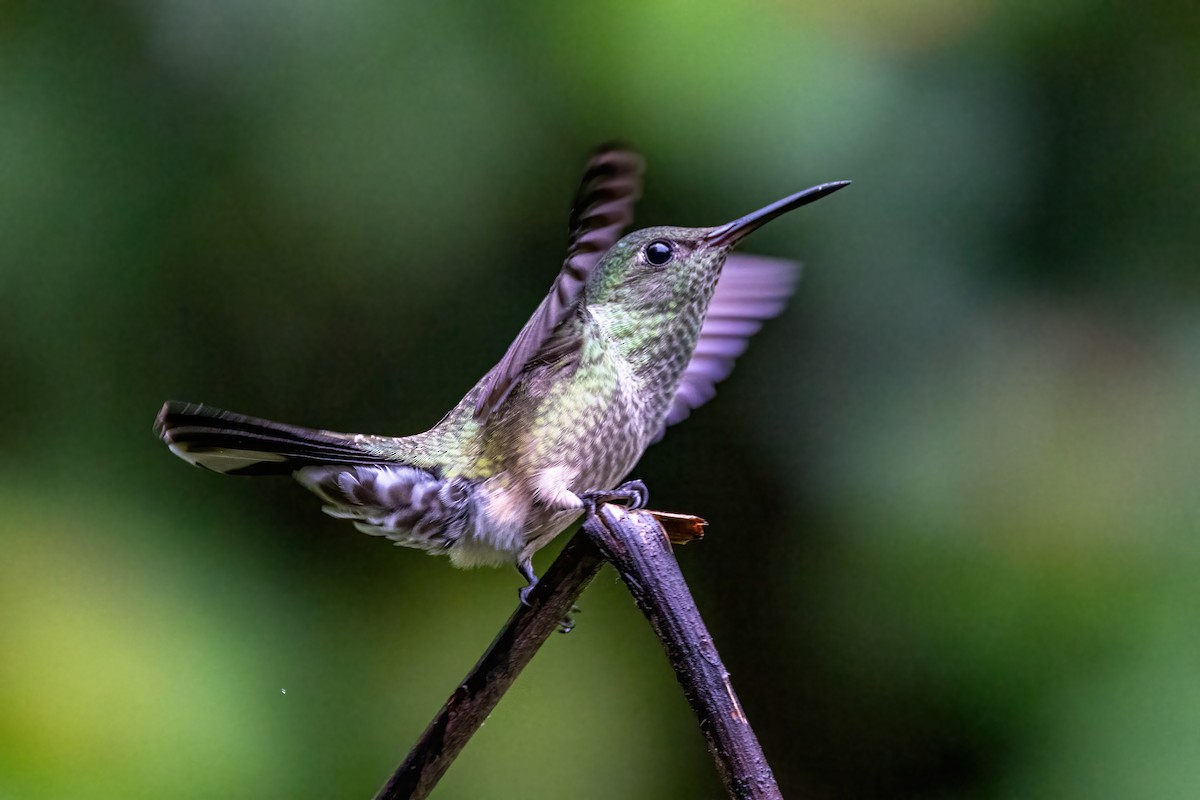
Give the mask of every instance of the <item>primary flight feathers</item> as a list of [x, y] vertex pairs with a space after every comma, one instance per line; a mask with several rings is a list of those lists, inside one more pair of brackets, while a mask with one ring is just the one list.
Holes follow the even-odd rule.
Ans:
[[628, 150], [603, 147], [595, 152], [589, 161], [576, 196], [569, 222], [568, 252], [562, 267], [550, 291], [485, 380], [485, 388], [474, 410], [476, 420], [482, 422], [504, 401], [528, 363], [539, 354], [555, 329], [577, 305], [587, 279], [602, 256], [620, 237], [633, 218], [633, 207], [640, 195], [644, 162], [638, 154]]

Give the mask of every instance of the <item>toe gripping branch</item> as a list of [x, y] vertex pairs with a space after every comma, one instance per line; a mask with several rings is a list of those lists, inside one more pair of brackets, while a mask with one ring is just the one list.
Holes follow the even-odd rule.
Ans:
[[[589, 519], [595, 515], [598, 507], [610, 503], [617, 503], [632, 509], [640, 509], [645, 507], [649, 499], [648, 490], [643, 481], [635, 479], [622, 484], [615, 489], [607, 490], [593, 489], [579, 495]], [[530, 605], [529, 598], [531, 593], [538, 584], [539, 580], [533, 568], [530, 558], [516, 564], [518, 571], [528, 584], [518, 590], [519, 601], [526, 606]], [[573, 622], [562, 625], [562, 630], [568, 630], [573, 627]], [[684, 538], [685, 542], [699, 537]]]
[[614, 489], [608, 490], [591, 490], [582, 494], [579, 498], [583, 501], [589, 517], [595, 514], [598, 507], [608, 503], [617, 503], [632, 509], [640, 509], [645, 507], [649, 500], [649, 493], [647, 488], [641, 480], [636, 479], [624, 483]]

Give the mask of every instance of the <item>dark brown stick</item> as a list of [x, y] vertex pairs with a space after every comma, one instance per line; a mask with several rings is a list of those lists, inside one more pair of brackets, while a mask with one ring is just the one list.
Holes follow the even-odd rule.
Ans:
[[697, 717], [730, 797], [740, 800], [781, 800], [779, 789], [755, 735], [732, 688], [729, 677], [682, 576], [663, 528], [647, 511], [629, 511], [615, 505], [604, 505], [585, 522], [583, 529], [620, 573], [634, 598], [662, 642], [686, 697]]
[[587, 535], [580, 531], [569, 542], [528, 597], [529, 606], [520, 605], [493, 643], [446, 702], [403, 762], [376, 796], [376, 800], [405, 800], [425, 798], [539, 648], [568, 614], [576, 599], [605, 562]]

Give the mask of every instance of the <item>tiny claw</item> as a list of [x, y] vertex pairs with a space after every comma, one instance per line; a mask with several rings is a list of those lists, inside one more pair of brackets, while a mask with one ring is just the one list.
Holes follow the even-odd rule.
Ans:
[[532, 567], [531, 559], [527, 558], [517, 564], [517, 568], [522, 577], [526, 579], [527, 585], [518, 590], [518, 594], [521, 604], [527, 607], [531, 606], [528, 597], [538, 583], [538, 579]]
[[519, 589], [518, 594], [521, 604], [527, 607], [531, 607], [531, 604], [528, 599], [530, 594], [536, 586], [538, 582], [535, 577], [532, 582], [526, 586]]
[[580, 496], [590, 513], [594, 513], [595, 507], [607, 503], [620, 503], [632, 509], [639, 509], [645, 507], [649, 499], [648, 489], [642, 481], [635, 479], [624, 483], [612, 490], [592, 490], [584, 493]]
[[570, 633], [576, 625], [574, 615], [581, 613], [581, 609], [577, 604], [573, 604], [568, 612], [559, 622], [558, 632], [563, 634]]

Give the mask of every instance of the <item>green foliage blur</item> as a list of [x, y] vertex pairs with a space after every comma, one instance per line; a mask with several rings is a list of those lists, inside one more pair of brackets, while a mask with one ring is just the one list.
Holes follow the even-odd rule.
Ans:
[[[788, 798], [1192, 798], [1200, 795], [1200, 268], [1200, 18], [1188, 3], [868, 2], [332, 3], [233, 0], [47, 4], [17, 1], [0, 12], [0, 798], [315, 798], [371, 796], [514, 607], [519, 578], [510, 570], [459, 571], [321, 516], [316, 500], [288, 481], [240, 481], [200, 472], [173, 458], [149, 431], [162, 400], [191, 400], [320, 428], [402, 434], [430, 427], [499, 356], [549, 285], [562, 257], [567, 209], [587, 150], [611, 137], [636, 142], [650, 165], [640, 223], [714, 225], [818, 181], [853, 178], [855, 186], [756, 233], [747, 250], [804, 259], [807, 275], [788, 313], [765, 328], [714, 400], [654, 447], [638, 469], [659, 508], [702, 514], [712, 527], [679, 556]], [[657, 642], [610, 571], [585, 594], [576, 632], [550, 642], [442, 782], [437, 798], [718, 798], [722, 789]]]

